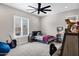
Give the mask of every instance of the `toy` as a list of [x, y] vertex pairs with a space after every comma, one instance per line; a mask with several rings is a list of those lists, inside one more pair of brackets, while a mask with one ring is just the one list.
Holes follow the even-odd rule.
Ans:
[[67, 24], [67, 28], [64, 30], [67, 32], [72, 32], [71, 29], [71, 28], [75, 23], [76, 22], [71, 22], [70, 19], [65, 19], [65, 21]]
[[79, 34], [79, 21], [77, 21], [76, 32], [78, 32]]
[[71, 27], [71, 31], [74, 33], [77, 33], [77, 28], [76, 30], [77, 25], [75, 24]]

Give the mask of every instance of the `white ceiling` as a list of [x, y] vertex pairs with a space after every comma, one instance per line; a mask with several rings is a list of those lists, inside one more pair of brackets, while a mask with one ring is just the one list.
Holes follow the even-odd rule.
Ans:
[[[79, 7], [78, 6], [79, 4], [77, 3], [42, 3], [42, 7], [49, 5], [50, 5], [52, 6], [48, 9], [52, 9], [52, 11], [48, 11], [47, 14], [42, 13], [42, 12], [38, 15], [37, 12], [33, 13], [35, 15], [42, 16], [49, 15], [50, 14], [54, 14], [62, 12], [67, 11], [74, 9], [78, 9]], [[19, 9], [26, 12], [31, 13], [33, 10], [34, 12], [34, 9], [27, 6], [30, 6], [28, 5], [32, 6], [37, 7], [38, 4], [36, 3], [3, 3], [6, 5]]]

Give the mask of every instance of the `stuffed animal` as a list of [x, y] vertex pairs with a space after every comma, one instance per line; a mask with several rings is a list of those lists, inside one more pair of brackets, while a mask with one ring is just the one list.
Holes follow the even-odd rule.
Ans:
[[77, 21], [76, 31], [79, 33], [79, 21]]
[[77, 33], [77, 28], [76, 30], [77, 25], [75, 23], [71, 28], [72, 33]]
[[71, 22], [70, 19], [65, 19], [66, 24], [67, 22], [67, 27], [65, 31], [68, 32], [72, 32], [71, 29], [71, 28], [75, 23], [76, 22]]

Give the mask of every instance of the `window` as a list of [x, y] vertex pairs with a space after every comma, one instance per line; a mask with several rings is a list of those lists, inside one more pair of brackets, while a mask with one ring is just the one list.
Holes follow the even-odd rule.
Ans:
[[25, 36], [29, 34], [29, 20], [27, 18], [18, 16], [14, 16], [14, 37], [20, 37]]

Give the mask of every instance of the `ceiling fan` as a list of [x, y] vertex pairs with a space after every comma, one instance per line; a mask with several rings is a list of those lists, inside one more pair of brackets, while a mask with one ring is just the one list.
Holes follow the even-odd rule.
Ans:
[[31, 13], [37, 12], [39, 15], [41, 11], [42, 12], [45, 14], [47, 14], [46, 10], [47, 11], [52, 11], [52, 10], [47, 8], [52, 7], [50, 5], [43, 7], [41, 7], [41, 3], [38, 3], [38, 7], [37, 8], [32, 6], [27, 6], [32, 8], [36, 9], [32, 12]]

